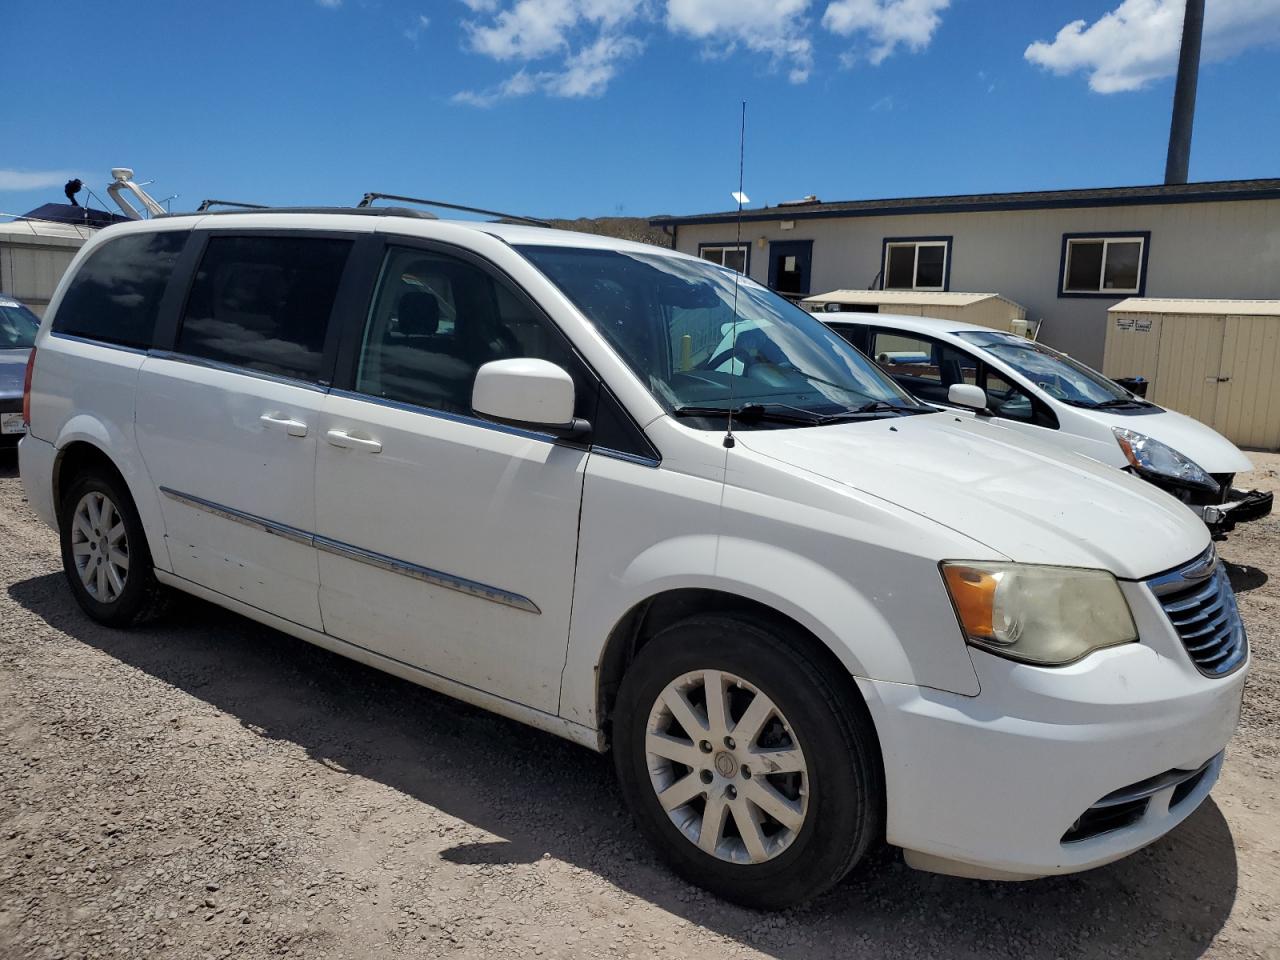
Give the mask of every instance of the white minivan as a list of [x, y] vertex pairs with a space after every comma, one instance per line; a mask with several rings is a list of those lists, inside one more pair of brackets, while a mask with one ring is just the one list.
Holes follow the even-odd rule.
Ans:
[[884, 315], [862, 318], [846, 313], [822, 313], [825, 322], [879, 364], [900, 385], [921, 399], [954, 407], [971, 416], [992, 416], [1006, 429], [1136, 474], [1183, 501], [1216, 534], [1224, 534], [1238, 524], [1270, 515], [1274, 496], [1269, 492], [1235, 488], [1235, 474], [1253, 469], [1250, 460], [1232, 442], [1201, 422], [1148, 401], [1078, 361], [1047, 346], [1015, 334], [969, 323], [918, 316]]
[[[123, 628], [159, 611], [169, 590], [188, 592], [331, 650], [598, 750], [612, 749], [623, 791], [642, 830], [683, 876], [739, 903], [778, 908], [828, 889], [875, 844], [888, 841], [918, 868], [973, 877], [1027, 879], [1111, 862], [1162, 836], [1198, 807], [1217, 779], [1238, 715], [1250, 654], [1231, 588], [1204, 526], [1174, 498], [1123, 472], [1008, 437], [987, 424], [921, 405], [819, 320], [724, 267], [654, 247], [527, 226], [444, 221], [390, 209], [175, 216], [107, 228], [83, 246], [50, 303], [28, 367], [20, 472], [32, 507], [59, 532], [69, 590], [93, 620]], [[734, 327], [756, 332], [725, 354], [718, 345]]]

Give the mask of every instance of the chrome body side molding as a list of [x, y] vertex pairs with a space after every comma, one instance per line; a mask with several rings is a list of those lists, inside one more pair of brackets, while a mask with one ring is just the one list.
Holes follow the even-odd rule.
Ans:
[[534, 614], [540, 614], [541, 610], [531, 599], [517, 593], [408, 562], [267, 519], [192, 495], [161, 486], [160, 492], [175, 501], [225, 519], [325, 552], [447, 589]]

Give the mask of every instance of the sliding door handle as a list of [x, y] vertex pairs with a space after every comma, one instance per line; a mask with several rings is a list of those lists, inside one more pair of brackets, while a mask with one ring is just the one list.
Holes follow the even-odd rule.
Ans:
[[330, 444], [340, 448], [357, 450], [369, 453], [379, 453], [382, 449], [381, 443], [375, 439], [357, 436], [340, 430], [329, 430], [325, 437]]
[[284, 430], [289, 436], [298, 437], [305, 437], [308, 432], [308, 426], [304, 422], [281, 415], [265, 413], [258, 418], [261, 424], [270, 429]]

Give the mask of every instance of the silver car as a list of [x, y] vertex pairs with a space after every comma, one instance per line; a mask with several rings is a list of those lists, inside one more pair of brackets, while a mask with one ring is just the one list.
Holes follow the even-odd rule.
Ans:
[[25, 369], [40, 321], [33, 312], [13, 298], [0, 294], [0, 449], [13, 448], [25, 431], [22, 412], [22, 399]]

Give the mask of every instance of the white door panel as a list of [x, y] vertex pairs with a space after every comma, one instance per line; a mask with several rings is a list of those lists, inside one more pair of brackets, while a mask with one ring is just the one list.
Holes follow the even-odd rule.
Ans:
[[321, 604], [326, 632], [382, 654], [540, 710], [556, 712], [567, 643], [580, 505], [588, 452], [460, 417], [426, 412], [336, 392], [327, 397], [318, 430], [316, 494]]
[[317, 420], [323, 391], [209, 365], [153, 356], [144, 361], [138, 380], [136, 426], [139, 447], [153, 482], [160, 489], [167, 543], [175, 574], [312, 629], [321, 629], [316, 556], [310, 538], [315, 526], [314, 477]]

